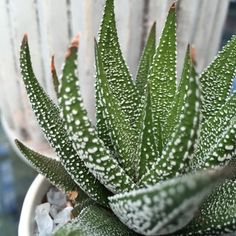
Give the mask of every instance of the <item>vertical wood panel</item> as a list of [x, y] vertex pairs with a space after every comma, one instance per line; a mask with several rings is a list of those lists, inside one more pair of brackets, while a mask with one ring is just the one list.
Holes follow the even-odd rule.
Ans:
[[44, 62], [44, 68], [46, 72], [46, 87], [48, 91], [49, 91], [51, 95], [53, 90], [52, 85], [50, 70], [50, 59], [52, 55], [55, 55], [55, 62], [57, 70], [60, 75], [61, 71], [61, 66], [64, 60], [64, 55], [69, 42], [70, 41], [69, 36], [68, 24], [67, 9], [67, 4], [66, 0], [62, 0], [59, 2], [56, 0], [40, 1], [38, 0], [37, 2], [39, 18], [40, 36], [42, 44], [42, 47], [45, 47], [45, 50], [42, 50], [43, 54]]
[[[1, 83], [4, 87], [2, 89], [4, 92], [6, 97], [2, 99], [4, 99], [6, 104], [9, 108], [11, 118], [8, 121], [13, 129], [15, 130], [16, 136], [30, 139], [34, 136], [32, 131], [35, 129], [38, 130], [38, 126], [36, 124], [29, 106], [26, 96], [25, 90], [22, 85], [22, 82], [19, 77], [19, 55], [20, 43], [22, 39], [23, 35], [27, 30], [32, 32], [33, 37], [37, 38], [37, 29], [35, 26], [34, 10], [33, 2], [24, 9], [18, 5], [20, 1], [15, 4], [9, 0], [0, 2], [5, 4], [1, 10], [5, 10], [2, 15], [6, 14], [2, 22], [4, 24], [3, 29], [8, 30], [2, 39], [1, 45], [2, 49], [1, 51], [2, 55], [1, 60]], [[24, 10], [31, 12], [32, 21], [30, 25], [25, 23], [28, 22]], [[38, 74], [42, 73], [41, 69], [40, 60], [38, 60], [39, 64], [37, 68]], [[32, 60], [35, 60], [36, 54], [32, 55]], [[39, 131], [34, 134], [39, 137]], [[24, 15], [21, 19], [17, 19], [22, 15]], [[3, 117], [5, 114], [3, 110]]]
[[172, 1], [171, 0], [163, 1], [158, 1], [152, 0], [150, 1], [149, 12], [149, 16], [148, 16], [150, 24], [152, 24], [152, 22], [156, 21], [157, 27], [156, 31], [157, 39], [157, 43], [159, 43], [159, 38], [160, 40], [161, 33], [163, 29], [167, 14], [168, 8], [170, 5]]
[[[11, 38], [11, 30], [8, 13], [9, 14], [7, 8], [6, 1], [0, 1], [0, 25], [2, 36], [1, 40], [0, 49], [2, 55], [0, 58], [0, 74], [1, 86], [0, 99], [1, 109], [3, 114], [8, 121], [11, 128], [15, 128], [13, 119], [14, 109], [15, 104], [10, 105], [10, 103], [13, 103], [17, 101], [16, 98], [9, 93], [11, 86], [14, 85], [13, 89], [17, 89], [18, 85], [15, 80], [16, 76], [15, 53], [12, 45]], [[8, 78], [12, 78], [11, 82]]]
[[204, 65], [208, 65], [213, 59], [214, 58], [216, 53], [218, 50], [220, 43], [221, 39], [222, 38], [218, 36], [221, 35], [223, 30], [223, 26], [224, 26], [227, 14], [227, 10], [229, 6], [229, 1], [225, 0], [227, 1], [219, 1], [217, 7], [216, 14], [214, 15], [213, 26], [210, 30], [211, 32], [210, 38], [208, 44], [208, 50], [209, 50], [205, 58], [205, 62]]
[[121, 49], [125, 58], [127, 59], [128, 55], [128, 45], [130, 34], [130, 26], [131, 28], [129, 21], [131, 5], [131, 1], [123, 0], [118, 0], [120, 1], [115, 1], [115, 10], [117, 27], [119, 38], [121, 46]]
[[199, 0], [200, 4], [199, 11], [197, 12], [204, 12], [204, 14], [198, 14], [196, 21], [196, 31], [192, 33], [194, 33], [193, 43], [196, 45], [197, 59], [197, 65], [198, 71], [202, 71], [202, 70], [205, 66], [205, 58], [206, 58], [209, 51], [209, 45], [211, 37], [211, 29], [214, 25], [214, 17], [216, 13], [217, 15], [217, 6], [220, 0], [210, 0], [206, 1], [202, 0]]
[[[127, 61], [130, 68], [131, 73], [132, 73], [134, 78], [136, 77], [138, 62], [139, 64], [139, 59], [141, 54], [142, 38], [144, 37], [143, 32], [146, 27], [144, 20], [144, 15], [145, 5], [150, 1], [136, 0], [131, 0], [130, 3], [130, 7], [129, 26], [126, 28], [128, 29], [129, 37], [127, 40]], [[134, 26], [136, 27], [131, 27]]]
[[178, 65], [177, 70], [177, 74], [178, 78], [180, 78], [182, 71], [183, 64], [186, 50], [188, 44], [193, 44], [192, 39], [192, 33], [196, 22], [196, 18], [198, 13], [197, 9], [198, 9], [199, 2], [194, 0], [181, 0], [178, 2], [177, 9], [177, 43], [178, 47], [177, 56], [177, 63]]
[[[35, 2], [31, 0], [20, 0], [16, 1], [9, 1], [10, 5], [10, 9], [12, 24], [13, 35], [15, 43], [14, 44], [18, 68], [19, 68], [19, 45], [22, 39], [24, 33], [27, 33], [29, 38], [29, 43], [31, 51], [31, 58], [36, 76], [44, 88], [46, 87], [46, 82], [45, 73], [43, 65], [43, 59], [41, 52], [41, 42], [39, 26], [39, 21], [36, 9]], [[25, 89], [21, 80], [19, 81], [21, 98], [20, 99], [23, 103], [23, 109], [18, 108], [17, 112], [17, 116], [21, 117], [25, 116], [23, 121], [14, 123], [22, 128], [22, 135], [25, 140], [24, 134], [28, 135], [27, 139], [38, 140], [40, 144], [40, 140], [44, 140], [41, 131], [39, 131], [39, 127], [33, 114], [27, 97]], [[17, 80], [19, 76], [20, 76], [18, 71]], [[19, 105], [19, 102], [15, 103]]]
[[93, 20], [93, 7], [92, 0], [86, 0], [85, 5], [84, 12], [85, 10], [84, 21], [84, 30], [81, 36], [85, 42], [84, 46], [84, 49], [82, 44], [81, 46], [80, 53], [79, 68], [81, 73], [80, 80], [81, 90], [85, 105], [88, 111], [89, 116], [94, 122], [95, 118], [95, 114], [94, 83], [94, 43]]

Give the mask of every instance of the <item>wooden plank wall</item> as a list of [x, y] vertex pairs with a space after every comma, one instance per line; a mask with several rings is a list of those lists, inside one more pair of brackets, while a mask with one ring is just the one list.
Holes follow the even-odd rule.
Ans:
[[[19, 51], [20, 43], [24, 33], [28, 34], [33, 63], [36, 75], [44, 88], [55, 98], [53, 91], [49, 65], [51, 56], [55, 55], [57, 69], [60, 71], [66, 49], [72, 36], [80, 32], [81, 38], [78, 66], [82, 91], [90, 117], [94, 120], [94, 55], [93, 38], [97, 35], [102, 15], [104, 0], [49, 0], [45, 1], [37, 0], [2, 0], [0, 4], [0, 20], [1, 38], [0, 49], [1, 53], [0, 60], [0, 96], [1, 114], [7, 125], [13, 132], [16, 137], [32, 143], [32, 146], [40, 147], [39, 143], [44, 143], [41, 133], [33, 115], [20, 79], [19, 66]], [[228, 7], [229, 1], [211, 0], [179, 0], [177, 4], [178, 28], [178, 76], [180, 72], [187, 43], [194, 44], [197, 51], [198, 71], [201, 71], [210, 62], [217, 52]], [[168, 9], [174, 0], [159, 1], [155, 0], [116, 0], [115, 3], [118, 32], [120, 37], [121, 48], [131, 71], [135, 77], [140, 56], [149, 30], [153, 22], [157, 21], [157, 37], [159, 38], [164, 24]]]

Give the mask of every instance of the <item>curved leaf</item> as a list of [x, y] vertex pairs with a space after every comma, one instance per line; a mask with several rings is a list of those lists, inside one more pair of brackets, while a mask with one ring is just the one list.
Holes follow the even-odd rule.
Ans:
[[[78, 49], [76, 43], [72, 43], [74, 44], [69, 48], [63, 71], [61, 82], [61, 86], [59, 91], [60, 101], [59, 103], [62, 111], [62, 116], [65, 121], [65, 126], [69, 133], [70, 139], [73, 143], [73, 145], [80, 157], [92, 174], [111, 191], [114, 193], [118, 193], [132, 189], [134, 185], [133, 181], [127, 175], [123, 169], [119, 165], [117, 161], [113, 159], [109, 152], [105, 147], [103, 143], [99, 138], [95, 129], [92, 125], [87, 116], [87, 113], [83, 105], [79, 87], [79, 81], [75, 71], [77, 67], [76, 63], [77, 57], [77, 51]], [[67, 162], [76, 169], [76, 158], [70, 157]]]
[[236, 180], [228, 180], [213, 192], [210, 196], [202, 205], [197, 215], [189, 225], [184, 229], [177, 234], [178, 235], [224, 235], [230, 233], [234, 233], [236, 230], [236, 224], [235, 220], [236, 216], [236, 203], [235, 199], [236, 191]]
[[99, 83], [100, 82], [96, 81], [95, 89], [96, 93], [96, 125], [98, 136], [104, 143], [104, 144], [110, 151], [110, 153], [115, 157], [113, 158], [117, 158], [117, 154], [118, 155], [115, 150], [114, 143], [112, 143], [111, 136], [111, 128], [107, 126], [106, 121], [106, 116], [104, 112], [105, 108], [101, 103], [100, 100], [101, 102], [102, 97], [100, 97], [100, 92]]
[[117, 32], [115, 20], [114, 5], [114, 0], [106, 0], [103, 18], [99, 34], [99, 39], [98, 46], [101, 52], [101, 57], [104, 65], [104, 69], [109, 85], [111, 89], [112, 93], [118, 102], [125, 116], [130, 120], [131, 124], [135, 124], [137, 118], [139, 114], [136, 108], [138, 107], [139, 99], [139, 95], [134, 83], [131, 77], [122, 55], [120, 48]]
[[134, 144], [135, 136], [132, 128], [129, 122], [125, 118], [124, 114], [114, 98], [107, 80], [104, 70], [102, 59], [100, 55], [100, 49], [96, 46], [96, 58], [97, 80], [97, 84], [99, 84], [100, 89], [99, 94], [102, 99], [98, 101], [105, 109], [103, 110], [104, 114], [107, 118], [106, 121], [107, 126], [111, 127], [111, 138], [114, 143], [115, 148], [119, 156], [119, 161], [126, 171], [130, 177], [134, 177], [135, 173], [136, 160], [135, 153], [136, 155]]
[[[166, 122], [167, 116], [172, 105], [176, 90], [176, 18], [175, 5], [173, 5], [170, 10], [168, 15], [164, 29], [161, 37], [159, 45], [156, 50], [150, 69], [148, 79], [150, 81], [151, 89], [151, 100], [154, 117], [155, 124], [156, 128], [160, 126], [161, 130], [157, 130], [157, 134], [161, 132], [165, 138], [166, 137], [164, 126]], [[157, 123], [160, 122], [160, 124]]]
[[156, 23], [154, 23], [151, 29], [148, 37], [147, 42], [144, 49], [140, 62], [136, 80], [136, 86], [141, 96], [144, 94], [144, 89], [146, 86], [148, 80], [147, 79], [151, 64], [155, 53], [156, 41]]
[[200, 120], [200, 104], [201, 106], [200, 95], [199, 84], [197, 79], [194, 73], [190, 79], [189, 78], [187, 93], [182, 109], [179, 122], [176, 126], [168, 142], [163, 151], [161, 156], [154, 166], [143, 177], [140, 181], [140, 184], [145, 185], [154, 184], [161, 180], [162, 180], [178, 175], [184, 171], [189, 166], [189, 162], [196, 147], [198, 137]]
[[18, 140], [14, 140], [18, 148], [21, 152], [26, 158], [33, 166], [36, 170], [38, 172], [43, 175], [54, 185], [60, 189], [66, 191], [76, 191], [79, 189], [77, 185], [72, 179], [60, 162], [56, 160], [42, 155], [34, 151], [27, 147], [22, 143]]
[[200, 77], [200, 79], [202, 86], [203, 101], [202, 110], [203, 115], [205, 119], [215, 115], [216, 113], [221, 107], [225, 102], [230, 93], [234, 76], [236, 75], [236, 63], [235, 59], [236, 55], [236, 36], [232, 37], [232, 38], [218, 55], [211, 65], [207, 67]]
[[202, 124], [200, 132], [200, 137], [198, 146], [193, 159], [191, 163], [191, 168], [193, 169], [197, 169], [201, 168], [204, 164], [204, 160], [212, 151], [219, 141], [219, 140], [229, 127], [231, 121], [235, 115], [236, 113], [236, 93], [235, 93], [229, 97], [226, 102], [217, 113]]
[[146, 188], [132, 191], [128, 193], [120, 194], [109, 197], [110, 206], [114, 213], [118, 216], [120, 220], [130, 228], [139, 233], [146, 235], [160, 235], [172, 233], [182, 228], [189, 223], [189, 222], [194, 216], [199, 206], [205, 198], [212, 190], [215, 187], [226, 177], [232, 174], [227, 173], [227, 169], [221, 169], [215, 172], [199, 172], [195, 174], [189, 174], [185, 176], [168, 180]]
[[185, 57], [185, 60], [182, 74], [178, 89], [171, 107], [169, 114], [168, 112], [166, 123], [164, 128], [165, 132], [165, 137], [163, 137], [163, 142], [165, 145], [167, 141], [171, 134], [172, 134], [173, 130], [178, 123], [180, 119], [180, 117], [182, 113], [182, 109], [184, 105], [188, 87], [188, 84], [191, 76], [195, 73], [191, 59], [191, 56], [190, 47], [188, 46]]
[[234, 119], [227, 129], [219, 138], [217, 142], [211, 149], [209, 153], [205, 155], [200, 166], [203, 170], [203, 168], [215, 167], [221, 165], [223, 165], [231, 160], [236, 154], [236, 117], [234, 117]]
[[[54, 147], [56, 152], [60, 159], [63, 165], [72, 178], [81, 188], [85, 192], [93, 199], [98, 202], [102, 204], [107, 205], [107, 198], [110, 194], [108, 190], [91, 174], [80, 159], [73, 147], [67, 135], [67, 132], [64, 128], [64, 122], [60, 118], [59, 114], [59, 110], [47, 95], [42, 88], [38, 82], [35, 76], [32, 68], [29, 49], [27, 37], [25, 36], [22, 42], [21, 48], [20, 59], [21, 70], [23, 79], [32, 108], [41, 127], [48, 140], [52, 147]], [[76, 163], [73, 163], [66, 161], [71, 158], [76, 159]]]
[[137, 169], [138, 175], [138, 179], [139, 179], [144, 175], [147, 173], [156, 162], [159, 157], [160, 157], [160, 153], [158, 148], [159, 146], [156, 139], [154, 129], [153, 113], [152, 112], [151, 105], [150, 90], [148, 85], [147, 93], [144, 108], [142, 120], [142, 123], [140, 131], [140, 137], [138, 141], [139, 145], [137, 147], [137, 156], [139, 157], [139, 161]]

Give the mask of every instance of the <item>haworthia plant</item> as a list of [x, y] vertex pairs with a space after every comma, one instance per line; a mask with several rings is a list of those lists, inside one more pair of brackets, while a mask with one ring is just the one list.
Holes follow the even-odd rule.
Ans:
[[141, 58], [136, 80], [132, 79], [122, 55], [119, 44], [114, 11], [114, 0], [106, 0], [105, 8], [98, 41], [95, 45], [96, 79], [96, 107], [97, 123], [95, 127], [88, 119], [86, 110], [83, 105], [76, 68], [79, 39], [75, 38], [67, 52], [61, 78], [59, 81], [52, 62], [52, 74], [58, 99], [58, 107], [48, 96], [38, 82], [33, 72], [26, 35], [22, 41], [20, 61], [23, 79], [33, 109], [47, 139], [58, 155], [59, 160], [53, 160], [30, 149], [16, 139], [16, 144], [37, 171], [42, 174], [57, 187], [66, 191], [83, 191], [86, 195], [86, 204], [81, 207], [78, 202], [74, 211], [76, 218], [56, 231], [53, 235], [99, 235], [103, 236], [118, 235], [219, 235], [236, 231], [236, 196], [235, 168], [234, 161], [236, 154], [236, 94], [229, 93], [235, 73], [236, 41], [235, 37], [226, 45], [209, 67], [200, 75], [196, 74], [189, 47], [186, 51], [184, 67], [180, 82], [177, 87], [176, 68], [176, 9], [174, 4], [170, 9], [159, 45], [156, 46], [155, 31], [156, 24], [153, 25]]

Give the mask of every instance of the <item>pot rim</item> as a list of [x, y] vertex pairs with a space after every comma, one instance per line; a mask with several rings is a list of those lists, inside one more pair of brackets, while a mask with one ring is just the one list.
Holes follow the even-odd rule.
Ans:
[[50, 184], [43, 175], [39, 174], [38, 174], [32, 183], [25, 197], [21, 211], [20, 219], [18, 227], [18, 236], [32, 236], [34, 232], [35, 223], [34, 219], [35, 211], [36, 206], [40, 204], [48, 189], [50, 185]]

